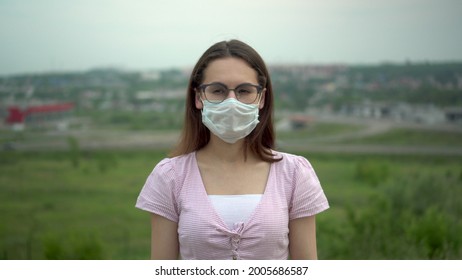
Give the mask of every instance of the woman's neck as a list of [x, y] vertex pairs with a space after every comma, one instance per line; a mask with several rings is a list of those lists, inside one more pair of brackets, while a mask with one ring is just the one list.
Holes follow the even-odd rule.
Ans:
[[238, 140], [235, 144], [230, 144], [223, 141], [214, 135], [211, 135], [211, 138], [209, 142], [201, 151], [203, 154], [209, 158], [223, 162], [233, 163], [244, 162], [250, 160], [254, 158], [253, 154], [249, 151], [246, 153], [244, 153], [245, 145], [244, 146], [245, 139]]

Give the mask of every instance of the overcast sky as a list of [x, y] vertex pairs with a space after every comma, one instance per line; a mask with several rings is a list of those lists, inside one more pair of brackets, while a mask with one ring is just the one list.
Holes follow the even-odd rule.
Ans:
[[307, 63], [316, 64], [343, 63], [354, 64], [415, 61], [462, 61], [462, 0], [119, 0], [0, 0], [0, 75], [28, 72], [71, 71], [82, 71], [97, 67], [117, 67], [129, 70], [141, 70], [177, 67], [192, 67], [203, 52], [215, 42], [235, 38], [245, 41], [255, 48], [263, 57], [268, 64], [281, 63]]

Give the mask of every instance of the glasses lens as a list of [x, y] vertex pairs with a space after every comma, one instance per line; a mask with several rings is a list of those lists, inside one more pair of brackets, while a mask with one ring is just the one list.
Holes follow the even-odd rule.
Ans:
[[237, 87], [235, 91], [238, 99], [240, 102], [247, 103], [247, 104], [254, 103], [257, 98], [258, 94], [258, 87], [257, 87], [253, 85], [248, 85], [244, 84]]
[[[206, 99], [210, 102], [215, 103], [219, 103], [225, 100], [228, 96], [229, 90], [225, 85], [218, 83], [214, 83], [216, 84], [211, 84], [207, 85], [202, 89]], [[236, 97], [240, 102], [248, 104], [254, 103], [257, 99], [261, 87], [255, 85], [249, 84], [241, 84], [234, 90]]]
[[228, 92], [227, 88], [223, 85], [219, 84], [213, 84], [206, 86], [204, 89], [204, 93], [207, 100], [214, 103], [218, 103], [223, 101], [226, 97]]

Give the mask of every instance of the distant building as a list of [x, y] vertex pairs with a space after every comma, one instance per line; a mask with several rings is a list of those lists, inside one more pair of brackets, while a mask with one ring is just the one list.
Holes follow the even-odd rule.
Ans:
[[312, 116], [300, 115], [294, 115], [292, 116], [291, 116], [289, 120], [290, 120], [291, 128], [294, 130], [302, 129], [307, 127], [313, 124], [314, 123], [314, 119]]
[[313, 116], [301, 114], [289, 114], [284, 117], [278, 121], [275, 125], [275, 130], [279, 131], [291, 131], [304, 129], [314, 124], [315, 120]]
[[[341, 107], [340, 114], [348, 115], [360, 118], [373, 119], [387, 119], [397, 121], [405, 121], [410, 122], [432, 124], [443, 123], [450, 118], [447, 112], [446, 113], [441, 109], [433, 105], [428, 105], [416, 104], [412, 105], [407, 103], [402, 102], [398, 103], [376, 102], [362, 101], [364, 102], [353, 104], [348, 104]], [[451, 118], [455, 120], [458, 118], [457, 111], [454, 111]]]
[[18, 106], [12, 106], [8, 107], [8, 114], [5, 120], [6, 124], [10, 126], [15, 130], [22, 130], [25, 126], [40, 127], [52, 126], [56, 124], [58, 128], [62, 127], [62, 123], [67, 120], [70, 116], [74, 108], [75, 107], [73, 103], [59, 103], [57, 104], [52, 104], [32, 106], [22, 109]]
[[446, 108], [445, 112], [446, 118], [449, 121], [447, 122], [456, 123], [462, 123], [462, 107], [449, 107], [451, 108]]

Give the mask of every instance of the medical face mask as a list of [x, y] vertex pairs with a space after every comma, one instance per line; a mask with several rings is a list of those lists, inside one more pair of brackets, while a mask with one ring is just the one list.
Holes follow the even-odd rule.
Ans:
[[203, 123], [212, 133], [228, 143], [234, 143], [250, 134], [259, 122], [258, 118], [259, 116], [259, 104], [245, 104], [233, 98], [229, 98], [218, 104], [203, 100], [202, 121]]

